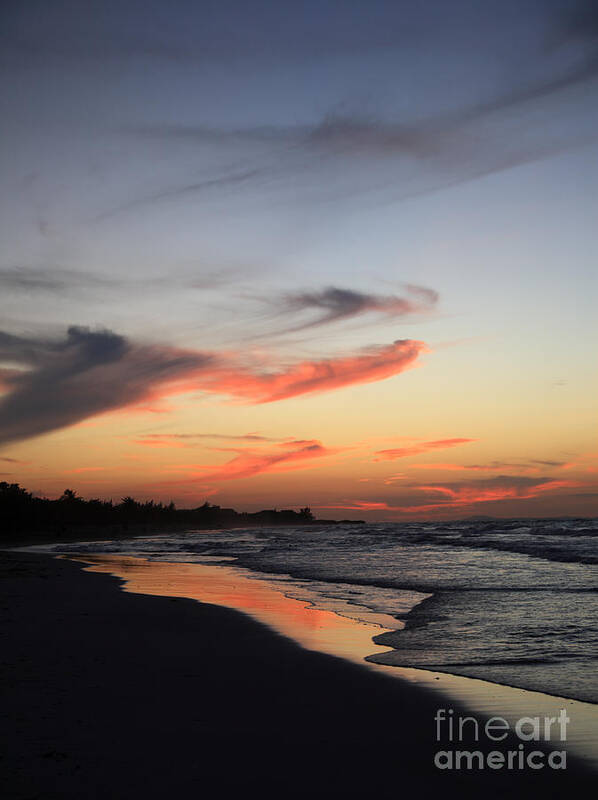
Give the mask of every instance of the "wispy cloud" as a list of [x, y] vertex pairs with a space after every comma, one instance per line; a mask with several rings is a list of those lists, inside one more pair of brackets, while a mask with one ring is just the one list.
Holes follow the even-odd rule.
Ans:
[[148, 293], [160, 291], [178, 290], [182, 288], [205, 289], [216, 288], [235, 279], [239, 271], [229, 268], [218, 270], [200, 269], [177, 276], [151, 277], [145, 276], [138, 279], [111, 276], [50, 266], [43, 267], [22, 266], [16, 267], [0, 268], [0, 290], [7, 294], [47, 294], [65, 296], [93, 293], [95, 297], [100, 293], [122, 294], [123, 290]]
[[423, 442], [405, 447], [380, 450], [375, 452], [378, 457], [374, 461], [389, 460], [393, 460], [413, 456], [431, 451], [451, 448], [476, 441], [476, 439], [464, 438], [446, 439]]
[[239, 479], [251, 477], [261, 473], [282, 472], [310, 467], [313, 460], [337, 454], [338, 450], [324, 447], [319, 440], [298, 440], [281, 443], [276, 449], [268, 448], [253, 449], [249, 448], [229, 448], [238, 455], [221, 466], [194, 473], [194, 477], [207, 482]]
[[543, 494], [582, 486], [579, 482], [557, 479], [552, 477], [536, 478], [522, 476], [503, 475], [482, 480], [447, 484], [433, 483], [410, 488], [425, 495], [420, 501], [414, 494], [409, 494], [404, 502], [394, 502], [386, 500], [361, 500], [324, 507], [358, 511], [381, 511], [396, 512], [400, 514], [415, 514], [466, 509], [479, 504], [503, 501], [533, 499]]
[[[220, 127], [203, 124], [139, 126], [129, 129], [130, 136], [152, 142], [175, 144], [234, 153], [234, 171], [226, 158], [218, 172], [204, 179], [158, 188], [105, 213], [104, 218], [138, 206], [206, 194], [232, 186], [256, 186], [267, 180], [269, 188], [292, 189], [294, 198], [298, 196], [298, 176], [318, 183], [329, 168], [334, 171], [336, 188], [329, 186], [325, 197], [382, 191], [384, 202], [399, 201], [539, 160], [596, 140], [595, 124], [587, 112], [591, 105], [582, 94], [598, 80], [598, 30], [596, 4], [591, 0], [582, 0], [573, 4], [554, 4], [549, 8], [527, 9], [518, 21], [539, 32], [526, 40], [527, 51], [497, 80], [478, 88], [474, 79], [469, 99], [435, 113], [429, 110], [414, 117], [405, 111], [399, 120], [360, 111], [346, 113], [330, 112], [311, 124], [260, 124]], [[488, 60], [506, 63], [510, 55], [511, 37], [504, 36], [508, 27], [494, 41], [492, 30], [477, 17], [474, 24], [481, 25], [480, 36], [489, 40]], [[417, 24], [423, 47], [437, 48], [433, 24]], [[371, 168], [369, 180], [355, 174], [359, 163], [373, 165], [387, 164], [384, 172]], [[568, 120], [568, 125], [546, 124], [557, 113]], [[475, 21], [468, 18], [473, 9], [460, 8], [464, 26]], [[401, 24], [393, 30], [404, 29], [406, 13], [403, 8]], [[566, 112], [558, 103], [574, 103]], [[472, 70], [481, 64], [471, 61]]]
[[134, 443], [151, 447], [187, 447], [206, 440], [216, 440], [258, 442], [274, 442], [279, 440], [253, 433], [243, 434], [195, 433], [173, 433], [171, 434], [149, 434], [141, 436], [134, 440]]
[[45, 269], [25, 267], [0, 268], [0, 287], [5, 293], [22, 292], [29, 293], [36, 292], [61, 293], [70, 288], [91, 287], [96, 287], [99, 281], [76, 271], [57, 269]]
[[407, 477], [405, 473], [396, 473], [384, 479], [384, 485], [390, 485], [398, 481], [402, 481]]
[[[283, 183], [296, 174], [321, 173], [329, 164], [352, 169], [356, 159], [407, 166], [398, 187], [396, 170], [389, 173], [386, 180], [378, 178], [352, 187], [356, 192], [389, 191], [389, 199], [399, 201], [539, 160], [597, 140], [592, 125], [572, 123], [565, 131], [561, 126], [547, 127], [538, 113], [577, 88], [598, 80], [598, 29], [594, 4], [588, 1], [566, 15], [554, 18], [552, 49], [539, 49], [526, 68], [520, 69], [506, 86], [473, 102], [417, 120], [409, 119], [397, 121], [357, 114], [327, 114], [315, 125], [261, 126], [232, 129], [168, 125], [131, 133], [168, 141], [183, 140], [209, 146], [215, 143], [238, 151], [245, 146], [249, 150], [243, 180], [261, 179], [264, 170]], [[174, 197], [195, 188], [185, 186], [168, 190], [165, 196]], [[140, 199], [140, 203], [161, 199], [161, 194]], [[223, 172], [214, 182], [227, 181], [227, 173]], [[253, 152], [256, 142], [263, 146], [261, 152]], [[339, 194], [347, 194], [347, 185], [343, 184]], [[578, 108], [584, 109], [587, 104], [578, 102]], [[571, 58], [572, 47], [578, 58]]]
[[409, 469], [452, 471], [471, 471], [490, 472], [501, 471], [507, 468], [521, 468], [520, 464], [509, 462], [493, 462], [489, 464], [479, 464], [465, 465], [453, 463], [441, 462], [422, 462], [409, 465]]
[[[400, 202], [560, 154], [595, 141], [597, 135], [586, 127], [565, 133], [559, 129], [539, 130], [532, 121], [501, 119], [501, 113], [524, 100], [506, 99], [483, 108], [469, 109], [444, 118], [402, 125], [380, 119], [364, 121], [358, 117], [328, 120], [305, 134], [290, 133], [283, 128], [276, 136], [272, 131], [267, 135], [272, 142], [273, 152], [241, 156], [247, 166], [236, 176], [229, 176], [225, 169], [220, 176], [191, 184], [184, 183], [156, 190], [103, 212], [95, 219], [102, 221], [124, 212], [167, 201], [177, 201], [193, 194], [199, 197], [236, 185], [253, 191], [267, 186], [269, 196], [283, 196], [290, 190], [295, 200], [307, 199], [311, 203], [360, 195], [370, 196], [373, 202]], [[250, 129], [228, 139], [226, 131], [198, 132], [198, 140], [213, 138], [238, 149], [245, 142], [252, 143], [261, 132]], [[358, 158], [375, 166], [367, 175], [355, 170]], [[322, 174], [343, 176], [339, 180], [321, 186]], [[156, 131], [157, 136], [170, 138], [174, 135], [170, 127], [167, 132]], [[380, 161], [389, 161], [386, 171], [380, 170]], [[542, 94], [529, 92], [529, 101]]]
[[552, 460], [533, 459], [529, 460], [522, 459], [518, 461], [508, 461], [494, 460], [490, 462], [481, 464], [463, 464], [440, 462], [430, 462], [411, 464], [408, 469], [415, 470], [462, 471], [485, 472], [503, 472], [509, 469], [514, 469], [520, 472], [535, 473], [547, 469], [561, 469], [567, 467], [567, 463], [562, 461]]
[[[268, 124], [268, 120], [285, 118], [261, 96], [243, 126], [243, 114], [234, 115], [240, 122], [229, 126], [200, 124], [172, 125], [165, 111], [176, 107], [180, 86], [163, 108], [164, 125], [143, 126], [146, 115], [126, 114], [132, 137], [176, 144], [181, 142], [234, 151], [235, 159], [225, 158], [221, 173], [198, 180], [183, 177], [106, 211], [108, 217], [138, 206], [204, 194], [209, 197], [213, 191], [262, 180], [274, 160], [276, 174], [295, 186], [295, 178], [307, 169], [319, 174], [324, 163], [337, 159], [342, 169], [358, 159], [398, 159], [432, 168], [423, 180], [401, 182], [397, 197], [406, 197], [537, 159], [584, 141], [583, 132], [549, 125], [532, 117], [524, 123], [534, 135], [522, 137], [518, 123], [505, 131], [501, 124], [598, 78], [598, 31], [595, 2], [588, 0], [519, 4], [504, 1], [505, 12], [498, 17], [480, 12], [474, 3], [372, 3], [367, 15], [356, 4], [330, 3], [326, 14], [316, 13], [316, 5], [281, 14], [276, 4], [261, 4], [260, 11], [235, 2], [235, 10], [201, 14], [196, 3], [179, 1], [169, 17], [153, 2], [143, 15], [128, 2], [120, 3], [118, 13], [99, 12], [84, 19], [72, 13], [71, 3], [57, 0], [45, 8], [7, 14], [1, 39], [6, 60], [15, 68], [51, 67], [56, 56], [88, 69], [90, 60], [122, 69], [121, 59], [150, 59], [160, 69], [164, 57], [178, 65], [172, 78], [194, 77], [197, 61], [230, 64], [242, 54], [244, 59], [258, 57], [262, 69], [272, 56], [271, 68], [289, 65], [288, 56], [293, 53], [293, 79], [300, 88], [296, 64], [313, 64], [314, 52], [328, 59], [331, 52], [343, 52], [350, 70], [356, 51], [369, 54], [374, 83], [387, 84], [390, 75], [404, 65], [404, 94], [410, 95], [412, 86], [426, 86], [430, 67], [450, 70], [467, 59], [471, 89], [466, 98], [455, 88], [455, 108], [445, 108], [452, 91], [443, 99], [430, 92], [444, 110], [435, 113], [412, 98], [399, 119], [380, 118], [366, 112], [331, 113], [310, 124]], [[219, 95], [217, 76], [194, 118], [187, 104], [175, 116], [182, 119], [210, 119], [210, 94]], [[524, 48], [513, 58], [513, 35], [527, 30]], [[463, 31], [472, 30], [466, 46], [457, 57]], [[191, 158], [183, 175], [196, 175], [196, 158]], [[378, 66], [381, 45], [392, 60]], [[297, 118], [310, 118], [299, 100]], [[391, 54], [404, 49], [407, 57], [394, 61]], [[396, 175], [391, 175], [385, 186], [396, 186]], [[328, 95], [326, 102], [334, 109], [336, 100]], [[220, 117], [220, 104], [216, 102], [214, 118]], [[480, 48], [471, 45], [475, 39], [483, 43]], [[260, 122], [259, 109], [268, 109]], [[133, 110], [139, 98], [130, 97]]]
[[333, 286], [317, 291], [309, 291], [289, 293], [277, 298], [273, 302], [285, 318], [290, 314], [302, 314], [306, 312], [311, 315], [307, 320], [288, 327], [283, 332], [295, 332], [328, 324], [366, 314], [376, 314], [392, 318], [429, 313], [433, 310], [438, 300], [438, 293], [428, 288], [407, 284], [405, 288], [410, 297], [401, 297], [396, 295], [382, 296]]
[[96, 221], [100, 222], [120, 214], [130, 209], [134, 209], [166, 200], [179, 199], [234, 187], [246, 184], [266, 174], [265, 167], [252, 167], [231, 173], [225, 172], [215, 177], [159, 190], [153, 193], [147, 194], [96, 216]]
[[[520, 476], [503, 476], [465, 484], [431, 484], [419, 486], [419, 491], [442, 495], [451, 506], [456, 507], [507, 499], [531, 499], [545, 492], [578, 486], [577, 482], [550, 478], [535, 478]], [[426, 505], [427, 509], [440, 507], [438, 504]]]
[[216, 370], [202, 382], [202, 389], [220, 394], [227, 394], [239, 400], [256, 404], [268, 403], [312, 393], [321, 393], [351, 385], [368, 383], [382, 380], [398, 374], [413, 366], [420, 354], [428, 350], [422, 341], [408, 340], [398, 340], [390, 345], [375, 347], [350, 356], [300, 362], [278, 371], [266, 372], [244, 369]]
[[136, 343], [108, 330], [94, 331], [80, 327], [70, 327], [66, 339], [28, 338], [0, 332], [0, 360], [17, 364], [19, 368], [5, 370], [2, 377], [6, 393], [0, 400], [0, 442], [14, 441], [66, 427], [98, 414], [158, 400], [163, 397], [194, 391], [202, 391], [230, 397], [241, 402], [255, 404], [274, 402], [306, 394], [330, 391], [351, 385], [383, 380], [407, 370], [427, 348], [421, 341], [399, 340], [390, 345], [372, 348], [354, 355], [311, 361], [304, 361], [270, 371], [242, 362], [239, 355], [200, 352], [161, 345]]
[[584, 472], [598, 472], [598, 453], [590, 453], [586, 454], [582, 454], [578, 456], [572, 461], [567, 462], [562, 465], [562, 468], [566, 470], [578, 470]]
[[544, 467], [561, 468], [566, 466], [566, 462], [555, 460], [536, 459], [532, 459], [529, 464], [539, 465], [537, 466]]

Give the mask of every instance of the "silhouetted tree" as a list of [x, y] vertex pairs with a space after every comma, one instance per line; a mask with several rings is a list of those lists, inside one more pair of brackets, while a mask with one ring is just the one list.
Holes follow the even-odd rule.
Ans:
[[299, 511], [271, 509], [252, 513], [236, 511], [206, 502], [194, 510], [178, 510], [172, 500], [168, 505], [150, 500], [141, 503], [130, 496], [123, 497], [119, 504], [97, 498], [86, 500], [78, 496], [74, 490], [67, 488], [57, 500], [35, 497], [16, 483], [12, 484], [2, 481], [0, 485], [0, 536], [6, 537], [23, 531], [36, 532], [47, 535], [61, 534], [67, 531], [76, 532], [81, 528], [93, 527], [109, 528], [110, 536], [128, 531], [130, 525], [154, 526], [157, 532], [164, 526], [191, 527], [213, 527], [289, 525], [308, 524], [314, 521], [310, 508], [306, 506]]

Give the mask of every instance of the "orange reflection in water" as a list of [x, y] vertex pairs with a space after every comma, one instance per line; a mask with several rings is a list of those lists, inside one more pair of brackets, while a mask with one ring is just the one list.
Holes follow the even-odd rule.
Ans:
[[250, 578], [234, 567], [221, 565], [213, 566], [176, 562], [158, 562], [129, 556], [88, 554], [68, 557], [84, 563], [87, 571], [111, 574], [125, 580], [123, 590], [132, 593], [189, 598], [242, 611], [276, 631], [294, 640], [306, 648], [345, 658], [374, 670], [423, 686], [439, 694], [439, 707], [450, 705], [449, 697], [461, 702], [475, 714], [504, 717], [512, 723], [523, 716], [553, 716], [561, 708], [566, 708], [573, 721], [567, 743], [568, 749], [598, 767], [598, 706], [592, 704], [491, 683], [477, 679], [413, 668], [392, 667], [364, 662], [366, 656], [388, 651], [387, 647], [375, 645], [371, 638], [389, 629], [340, 616], [332, 611], [314, 608], [308, 601], [286, 597], [281, 586], [260, 579]]
[[346, 658], [361, 664], [366, 656], [388, 651], [388, 648], [374, 644], [372, 638], [388, 629], [346, 618], [333, 612], [312, 607], [308, 601], [288, 597], [266, 581], [249, 578], [233, 567], [150, 561], [141, 558], [112, 555], [87, 555], [73, 559], [89, 564], [88, 571], [112, 574], [125, 580], [124, 590], [132, 593], [191, 598], [202, 602], [225, 606], [245, 612], [280, 633], [293, 639], [306, 648]]

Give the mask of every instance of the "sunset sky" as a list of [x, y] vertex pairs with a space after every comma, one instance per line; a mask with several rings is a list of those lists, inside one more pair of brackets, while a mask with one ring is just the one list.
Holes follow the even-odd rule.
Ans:
[[593, 0], [303, 0], [299, 2], [212, 0], [4, 0], [1, 13], [2, 193], [0, 215], [0, 478], [52, 498], [71, 487], [84, 497], [159, 499], [190, 508], [207, 501], [242, 510], [310, 506], [317, 516], [391, 520], [598, 514], [597, 365], [598, 10]]

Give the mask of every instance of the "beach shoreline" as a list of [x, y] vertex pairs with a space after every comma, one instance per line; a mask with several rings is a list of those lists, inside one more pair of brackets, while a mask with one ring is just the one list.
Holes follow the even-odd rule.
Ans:
[[430, 597], [418, 602], [400, 620], [389, 615], [372, 613], [353, 616], [344, 604], [326, 602], [322, 596], [303, 588], [298, 596], [296, 581], [280, 581], [282, 576], [250, 571], [234, 562], [208, 557], [208, 563], [148, 559], [143, 557], [95, 553], [60, 556], [84, 563], [86, 571], [114, 575], [123, 581], [122, 591], [140, 594], [188, 598], [233, 609], [248, 615], [259, 623], [299, 644], [302, 648], [338, 657], [394, 679], [399, 679], [434, 693], [441, 698], [466, 707], [469, 713], [485, 718], [500, 716], [513, 724], [522, 717], [549, 718], [564, 708], [571, 719], [566, 744], [569, 753], [582, 758], [598, 771], [598, 705], [581, 700], [461, 675], [446, 669], [426, 669], [385, 663], [385, 658], [394, 653], [384, 641], [386, 634], [409, 629], [410, 614]]
[[[265, 796], [375, 793], [387, 797], [423, 788], [450, 796], [502, 796], [507, 791], [515, 797], [542, 790], [546, 797], [558, 797], [596, 778], [592, 769], [570, 757], [566, 770], [442, 771], [434, 767], [434, 715], [440, 703], [437, 694], [403, 681], [372, 673], [368, 668], [328, 655], [309, 651], [235, 610], [190, 600], [124, 593], [117, 578], [85, 572], [81, 564], [42, 555], [4, 552], [2, 557], [3, 613], [7, 642], [2, 667], [5, 690], [2, 770], [6, 797], [184, 797], [218, 779], [222, 796], [254, 785]], [[456, 714], [460, 707], [448, 699]]]

